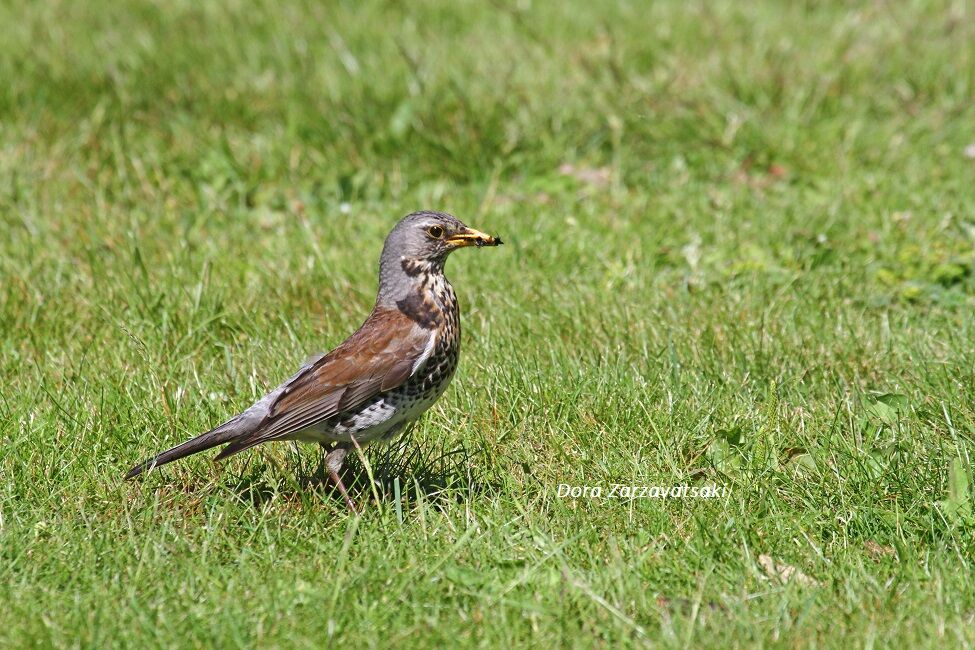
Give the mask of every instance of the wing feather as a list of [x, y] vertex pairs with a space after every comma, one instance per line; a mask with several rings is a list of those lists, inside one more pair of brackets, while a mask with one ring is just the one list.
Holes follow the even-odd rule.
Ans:
[[270, 406], [268, 416], [251, 434], [228, 445], [217, 458], [223, 458], [266, 441], [283, 438], [354, 409], [380, 393], [399, 387], [422, 367], [434, 347], [435, 331], [421, 327], [413, 320], [398, 310], [377, 307], [359, 330], [333, 351], [309, 364], [285, 385]]

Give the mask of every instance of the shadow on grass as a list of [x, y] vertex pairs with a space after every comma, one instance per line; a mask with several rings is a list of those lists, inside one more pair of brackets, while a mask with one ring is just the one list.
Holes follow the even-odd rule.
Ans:
[[[496, 488], [496, 481], [490, 481], [479, 467], [489, 466], [484, 450], [472, 450], [463, 445], [449, 450], [444, 443], [431, 447], [427, 441], [418, 441], [410, 431], [392, 443], [365, 448], [363, 452], [373, 475], [375, 492], [370, 488], [369, 471], [354, 449], [346, 458], [341, 475], [344, 483], [354, 501], [360, 505], [377, 497], [382, 502], [394, 503], [397, 498], [411, 502], [421, 499], [441, 506], [451, 501], [461, 503], [480, 493]], [[317, 494], [345, 508], [343, 499], [326, 475], [323, 464], [325, 452], [321, 447], [295, 444], [295, 453], [289, 455], [289, 467], [278, 467], [278, 471], [269, 472], [249, 464], [237, 481], [227, 486], [242, 499], [260, 508], [274, 498], [298, 498], [308, 494]]]

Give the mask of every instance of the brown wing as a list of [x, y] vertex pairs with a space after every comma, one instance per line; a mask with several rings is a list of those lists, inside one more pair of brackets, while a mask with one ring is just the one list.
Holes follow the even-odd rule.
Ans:
[[360, 329], [334, 350], [306, 368], [292, 379], [270, 405], [268, 416], [254, 432], [228, 445], [217, 458], [223, 458], [263, 442], [281, 438], [353, 409], [381, 392], [387, 391], [404, 383], [430, 350], [431, 337], [435, 336], [433, 330], [422, 328], [398, 309], [376, 308]]

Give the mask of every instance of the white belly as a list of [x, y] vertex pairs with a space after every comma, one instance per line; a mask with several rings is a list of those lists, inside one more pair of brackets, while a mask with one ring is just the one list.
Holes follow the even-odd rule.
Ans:
[[407, 424], [418, 418], [435, 402], [439, 394], [409, 399], [402, 395], [398, 400], [389, 396], [379, 397], [366, 404], [356, 414], [350, 414], [329, 423], [321, 423], [300, 432], [295, 437], [301, 440], [314, 441], [349, 442], [354, 438], [359, 444], [366, 444], [381, 438], [391, 433], [396, 433]]

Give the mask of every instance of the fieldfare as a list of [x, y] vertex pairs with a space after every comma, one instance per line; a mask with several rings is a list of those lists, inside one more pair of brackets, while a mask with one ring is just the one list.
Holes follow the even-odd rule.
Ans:
[[380, 260], [378, 296], [373, 310], [360, 328], [332, 352], [311, 358], [296, 374], [241, 413], [213, 429], [157, 455], [128, 471], [127, 479], [153, 468], [226, 443], [215, 459], [220, 460], [265, 442], [285, 439], [319, 443], [328, 450], [323, 465], [351, 511], [356, 509], [338, 473], [350, 448], [378, 440], [389, 441], [432, 406], [449, 384], [458, 362], [460, 343], [460, 314], [456, 296], [443, 271], [447, 256], [457, 248], [501, 245], [501, 239], [470, 228], [449, 214], [422, 210], [404, 217], [387, 236]]

